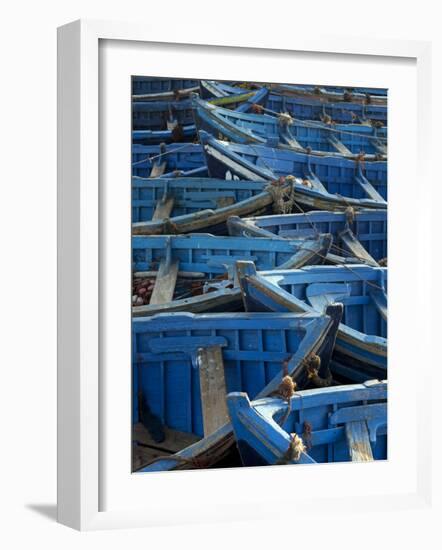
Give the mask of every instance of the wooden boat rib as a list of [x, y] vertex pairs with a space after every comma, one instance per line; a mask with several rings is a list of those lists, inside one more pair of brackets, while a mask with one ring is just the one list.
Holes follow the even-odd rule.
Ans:
[[264, 114], [242, 113], [214, 106], [193, 95], [192, 102], [194, 109], [194, 114], [198, 130], [205, 130], [217, 138], [221, 136], [236, 143], [267, 145], [282, 148], [286, 148], [300, 152], [308, 152], [313, 155], [332, 156], [341, 156], [347, 158], [357, 158], [363, 151], [365, 160], [381, 160], [385, 158], [387, 149], [385, 131], [374, 127], [354, 124], [340, 125], [327, 125], [319, 122], [295, 120], [284, 114], [279, 116]]
[[242, 145], [217, 140], [205, 132], [201, 131], [200, 138], [203, 148], [210, 177], [225, 179], [241, 179], [273, 181], [285, 178], [293, 182], [295, 195], [294, 202], [307, 209], [318, 210], [345, 210], [350, 206], [356, 209], [367, 208], [387, 209], [387, 163], [384, 161], [365, 163], [348, 159], [332, 157], [315, 157], [307, 154], [257, 145]]
[[[267, 189], [266, 182], [231, 181], [206, 178], [188, 178], [156, 179], [132, 178], [132, 233], [136, 235], [173, 234], [194, 232], [203, 230], [218, 234], [226, 234], [226, 220], [232, 216], [246, 216], [255, 213], [264, 213], [278, 208], [276, 199], [277, 195], [273, 189]], [[280, 187], [280, 194], [288, 194], [291, 188], [287, 185]]]
[[355, 377], [364, 373], [365, 379], [374, 378], [386, 378], [387, 366], [387, 297], [386, 293], [387, 279], [387, 269], [360, 265], [356, 265], [349, 268], [345, 266], [307, 266], [297, 270], [276, 270], [267, 273], [257, 272], [252, 262], [237, 262], [237, 275], [246, 311], [288, 311], [303, 312], [322, 311], [327, 304], [338, 302], [344, 304], [344, 312], [337, 336], [334, 355], [337, 362], [337, 368], [342, 365], [342, 375], [356, 370]]
[[[227, 398], [229, 413], [234, 431], [238, 449], [244, 466], [259, 466], [263, 465], [321, 463], [350, 461], [357, 462], [367, 462], [387, 459], [387, 383], [373, 380], [362, 384], [330, 387], [296, 392], [288, 404], [285, 400], [274, 398], [259, 399], [251, 402], [246, 393], [231, 393]], [[301, 438], [305, 450], [293, 446], [294, 434]]]
[[[278, 267], [290, 269], [303, 266], [307, 263], [321, 263], [326, 254], [331, 242], [330, 236], [324, 235], [308, 239], [283, 240], [265, 239], [251, 239], [239, 237], [217, 237], [207, 234], [190, 234], [171, 236], [133, 236], [132, 241], [133, 271], [137, 279], [149, 280], [143, 292], [143, 305], [135, 305], [132, 310], [134, 317], [152, 315], [159, 312], [176, 311], [191, 311], [195, 312], [229, 310], [239, 309], [242, 302], [240, 290], [233, 283], [234, 264], [239, 260], [253, 260], [260, 269], [270, 270]], [[191, 282], [185, 280], [187, 274], [196, 274]], [[151, 292], [146, 290], [153, 285]]]
[[[160, 458], [140, 470], [144, 472], [196, 467], [200, 465], [208, 467], [217, 461], [233, 444], [233, 435], [228, 420], [225, 396], [230, 391], [245, 391], [253, 397], [263, 397], [277, 390], [285, 369], [302, 385], [302, 380], [307, 381], [303, 359], [306, 355], [327, 349], [329, 339], [334, 337], [335, 324], [328, 316], [313, 314], [302, 315], [288, 314], [196, 314], [171, 314], [133, 320], [133, 393], [142, 399], [135, 399], [133, 413], [134, 425], [142, 419], [154, 436], [165, 424], [170, 429], [193, 434], [203, 439], [173, 456]], [[224, 390], [219, 392], [217, 403], [209, 403], [203, 390], [208, 375], [216, 377]], [[206, 362], [200, 353], [210, 349], [217, 351], [218, 372]]]
[[330, 252], [337, 256], [334, 262], [354, 260], [376, 266], [378, 262], [387, 258], [387, 210], [371, 210], [347, 211], [345, 212], [311, 211], [306, 213], [292, 214], [284, 214], [246, 218], [233, 217], [228, 220], [228, 229], [230, 235], [255, 237], [276, 235], [283, 238], [304, 237], [318, 233], [327, 233], [333, 235], [333, 242]]

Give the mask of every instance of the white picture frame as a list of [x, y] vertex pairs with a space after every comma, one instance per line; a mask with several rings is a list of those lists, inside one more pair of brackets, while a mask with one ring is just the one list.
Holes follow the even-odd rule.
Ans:
[[[256, 518], [261, 516], [272, 483], [278, 484], [288, 474], [286, 469], [267, 468], [265, 475], [262, 469], [176, 473], [148, 478], [142, 482], [151, 486], [150, 500], [141, 508], [130, 503], [130, 493], [122, 491], [121, 505], [112, 504], [109, 508], [104, 504], [102, 485], [109, 482], [108, 473], [121, 466], [117, 459], [103, 466], [103, 460], [113, 447], [104, 440], [103, 415], [110, 414], [106, 407], [107, 391], [112, 392], [118, 384], [102, 386], [103, 356], [100, 340], [103, 328], [102, 308], [106, 303], [110, 285], [123, 281], [128, 272], [120, 272], [121, 278], [103, 285], [103, 261], [102, 231], [111, 229], [106, 223], [107, 211], [124, 207], [124, 197], [112, 192], [103, 204], [102, 178], [100, 174], [100, 117], [105, 116], [107, 106], [100, 104], [100, 64], [109, 62], [100, 49], [105, 41], [130, 47], [138, 44], [155, 45], [167, 43], [167, 48], [177, 56], [180, 47], [190, 56], [195, 48], [209, 56], [215, 52], [227, 53], [233, 60], [246, 52], [264, 55], [299, 52], [320, 56], [364, 56], [393, 61], [407, 58], [416, 64], [418, 126], [410, 145], [419, 165], [419, 179], [430, 182], [430, 162], [428, 141], [431, 106], [428, 85], [431, 67], [431, 43], [425, 42], [357, 38], [344, 36], [316, 37], [300, 32], [267, 37], [265, 43], [260, 39], [237, 40], [201, 38], [190, 43], [185, 30], [169, 33], [147, 31], [142, 25], [99, 21], [78, 21], [60, 28], [58, 38], [58, 212], [58, 274], [58, 521], [81, 530]], [[418, 388], [411, 427], [417, 445], [412, 451], [413, 461], [402, 460], [413, 472], [410, 488], [404, 483], [404, 490], [353, 494], [352, 487], [365, 473], [353, 465], [345, 474], [348, 478], [348, 490], [334, 498], [331, 485], [310, 495], [276, 495], [283, 509], [295, 505], [305, 513], [324, 513], [332, 504], [335, 512], [345, 513], [357, 504], [365, 511], [426, 508], [431, 500], [430, 449], [421, 443], [429, 439], [429, 428], [426, 424], [430, 402]], [[227, 495], [208, 506], [207, 497], [172, 504], [160, 496], [162, 486], [168, 498], [175, 485], [181, 495], [193, 485], [196, 494], [211, 482], [217, 487], [225, 485], [226, 473], [244, 488], [227, 507]], [[430, 243], [419, 250], [419, 266], [410, 274], [423, 282], [418, 299], [420, 312], [431, 313], [430, 289], [434, 283], [431, 265]], [[423, 327], [420, 347], [408, 353], [408, 364], [431, 343], [431, 332]], [[429, 209], [419, 211], [419, 234], [426, 233], [430, 223]], [[251, 492], [257, 476], [266, 476], [261, 495]], [[418, 189], [423, 202], [431, 203], [431, 185]], [[329, 465], [330, 471], [337, 472], [336, 482], [341, 479], [342, 465]], [[424, 361], [420, 368], [429, 377], [430, 364]], [[114, 256], [128, 245], [115, 246]], [[386, 474], [373, 469], [373, 477]], [[137, 476], [133, 476], [130, 485], [138, 484]], [[155, 75], [147, 66], [144, 74]], [[184, 71], [182, 64], [176, 70]]]

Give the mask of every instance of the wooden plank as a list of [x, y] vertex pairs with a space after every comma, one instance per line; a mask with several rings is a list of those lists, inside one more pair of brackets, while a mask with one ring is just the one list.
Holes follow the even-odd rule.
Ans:
[[165, 440], [160, 443], [155, 442], [151, 437], [149, 433], [141, 423], [138, 423], [133, 426], [133, 438], [132, 467], [133, 471], [138, 470], [158, 458], [174, 454], [182, 450], [199, 441], [201, 438], [194, 434], [173, 430], [164, 426], [165, 436]]
[[383, 289], [370, 289], [369, 293], [379, 313], [383, 319], [387, 322], [387, 295]]
[[351, 230], [348, 228], [340, 232], [339, 236], [345, 245], [355, 257], [372, 266], [378, 266], [378, 263], [374, 259], [362, 245], [358, 239], [357, 239]]
[[367, 179], [359, 177], [355, 178], [357, 182], [363, 189], [366, 193], [369, 198], [380, 202], [385, 203], [385, 200]]
[[345, 431], [351, 460], [355, 462], [368, 462], [373, 461], [373, 457], [367, 426], [365, 421], [346, 422]]
[[173, 196], [169, 196], [164, 198], [157, 202], [155, 210], [152, 217], [152, 220], [161, 220], [165, 218], [169, 218], [172, 212], [174, 205], [175, 198]]
[[165, 173], [166, 165], [166, 161], [165, 161], [161, 163], [154, 163], [149, 177], [152, 178], [158, 177], [164, 174]]
[[329, 143], [341, 154], [348, 156], [352, 156], [353, 154], [343, 143], [334, 136], [330, 136], [328, 139]]
[[[182, 271], [178, 271], [178, 277], [189, 278], [195, 278], [197, 279], [202, 278], [206, 278], [207, 275], [203, 272]], [[133, 275], [134, 278], [148, 278], [152, 277], [153, 278], [158, 276], [158, 271], [140, 271], [138, 272], [134, 272]]]
[[153, 440], [145, 427], [140, 423], [138, 423], [133, 426], [133, 440], [138, 441], [144, 445], [162, 450], [164, 452], [174, 453], [179, 451], [186, 447], [187, 447], [200, 440], [200, 437], [192, 433], [177, 431], [164, 426], [165, 438], [161, 443], [158, 443]]
[[155, 285], [151, 295], [150, 304], [163, 304], [172, 301], [178, 274], [179, 261], [175, 260], [168, 262], [167, 259], [163, 258], [160, 263], [158, 274], [155, 281]]
[[201, 398], [203, 417], [204, 436], [206, 437], [214, 432], [219, 428], [229, 421], [226, 402], [226, 389], [222, 351], [220, 346], [211, 346], [198, 349], [198, 361], [200, 378]]
[[383, 155], [387, 155], [388, 154], [387, 145], [381, 141], [374, 138], [372, 141], [373, 146], [376, 148], [379, 153]]

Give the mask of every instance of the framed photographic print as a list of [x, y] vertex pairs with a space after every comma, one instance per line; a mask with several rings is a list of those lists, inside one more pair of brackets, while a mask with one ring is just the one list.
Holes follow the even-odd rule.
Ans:
[[[343, 511], [357, 504], [370, 510], [426, 506], [431, 484], [428, 454], [419, 451], [425, 428], [426, 402], [412, 378], [417, 361], [425, 373], [425, 339], [418, 339], [405, 317], [421, 318], [429, 297], [422, 292], [417, 301], [403, 298], [422, 276], [431, 288], [431, 269], [423, 274], [419, 266], [429, 265], [429, 250], [418, 242], [428, 222], [425, 205], [431, 200], [431, 188], [415, 185], [418, 164], [420, 180], [426, 180], [425, 126], [430, 108], [425, 83], [429, 76], [429, 44], [413, 42], [286, 38], [279, 36], [265, 49], [249, 38], [240, 43], [190, 44], [181, 38], [170, 42], [135, 25], [81, 21], [60, 28], [59, 35], [59, 522], [81, 529], [257, 518], [295, 506], [317, 514], [333, 508]], [[412, 210], [418, 230], [403, 236], [401, 219]], [[410, 248], [419, 259], [414, 266], [406, 263]], [[274, 491], [287, 484], [297, 491]]]

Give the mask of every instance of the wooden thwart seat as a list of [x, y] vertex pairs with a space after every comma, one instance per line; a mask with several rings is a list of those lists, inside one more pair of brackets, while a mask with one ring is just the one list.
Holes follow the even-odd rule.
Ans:
[[369, 265], [374, 266], [378, 266], [378, 263], [372, 257], [355, 236], [351, 230], [352, 229], [347, 228], [340, 233], [339, 236], [342, 241], [345, 245], [355, 257], [360, 259]]
[[165, 173], [166, 165], [166, 161], [165, 161], [161, 163], [157, 163], [153, 164], [150, 175], [148, 176], [151, 178], [155, 178], [160, 176], [164, 174]]
[[345, 155], [351, 156], [352, 152], [340, 141], [334, 136], [329, 136], [328, 141], [340, 154]]
[[354, 421], [345, 423], [345, 431], [350, 455], [351, 461], [358, 462], [369, 462], [374, 460], [371, 447], [367, 426], [365, 421]]
[[221, 346], [216, 345], [200, 348], [197, 353], [200, 381], [204, 436], [206, 437], [214, 432], [229, 421], [226, 402], [226, 387], [224, 371], [224, 366]]
[[172, 301], [173, 299], [176, 283], [178, 275], [179, 261], [175, 260], [168, 262], [166, 258], [161, 260], [153, 291], [150, 300], [150, 304], [163, 304]]
[[175, 200], [173, 196], [169, 196], [164, 198], [157, 202], [154, 213], [153, 212], [152, 220], [161, 220], [165, 218], [169, 218], [172, 212], [174, 205]]

